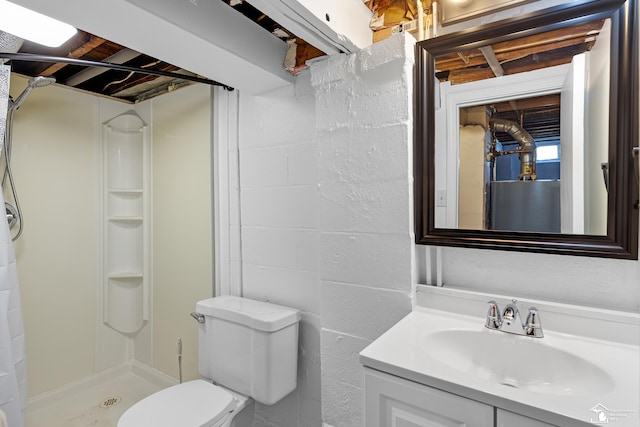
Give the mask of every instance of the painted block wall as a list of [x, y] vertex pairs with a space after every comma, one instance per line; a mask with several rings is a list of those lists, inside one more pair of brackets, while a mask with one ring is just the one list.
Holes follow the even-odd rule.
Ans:
[[362, 413], [363, 377], [357, 355], [362, 349], [408, 313], [412, 307], [413, 273], [412, 189], [411, 167], [412, 115], [413, 37], [406, 35], [398, 35], [351, 55], [334, 56], [311, 66], [311, 82], [315, 90], [320, 200], [320, 249], [322, 374], [322, 417], [325, 424], [340, 427], [363, 425]]
[[240, 94], [239, 168], [241, 231], [241, 242], [235, 242], [233, 253], [242, 252], [242, 296], [302, 309], [302, 319], [300, 324], [297, 389], [273, 406], [256, 405], [254, 425], [264, 427], [316, 427], [320, 425], [320, 308], [319, 243], [318, 174], [315, 136], [315, 104], [308, 73], [299, 76], [295, 85], [256, 96]]
[[241, 95], [239, 153], [241, 221], [242, 290], [243, 296], [293, 306], [303, 310], [300, 337], [298, 389], [273, 407], [257, 406], [254, 426], [283, 427], [331, 425], [337, 426], [359, 426], [362, 421], [362, 369], [358, 361], [358, 352], [411, 310], [413, 282], [413, 250], [410, 154], [412, 113], [410, 92], [413, 64], [412, 39], [401, 35], [352, 55], [339, 55], [317, 63], [298, 77], [295, 86], [253, 96]]

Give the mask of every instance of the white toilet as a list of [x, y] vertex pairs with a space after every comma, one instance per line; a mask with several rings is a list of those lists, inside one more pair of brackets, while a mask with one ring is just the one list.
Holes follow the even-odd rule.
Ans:
[[128, 409], [118, 421], [117, 427], [249, 427], [253, 418], [254, 400], [267, 405], [274, 404], [296, 388], [298, 327], [300, 312], [296, 309], [234, 296], [221, 296], [200, 301], [195, 305], [199, 318], [199, 372], [203, 379], [191, 381], [167, 388], [145, 398]]

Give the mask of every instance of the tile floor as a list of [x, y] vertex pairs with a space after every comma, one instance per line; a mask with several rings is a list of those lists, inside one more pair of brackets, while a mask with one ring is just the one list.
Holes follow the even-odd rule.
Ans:
[[159, 385], [131, 372], [126, 372], [88, 388], [84, 387], [75, 391], [71, 389], [62, 399], [56, 399], [55, 403], [46, 405], [39, 405], [34, 409], [27, 408], [26, 427], [116, 427], [118, 418], [132, 405], [136, 402], [160, 389]]

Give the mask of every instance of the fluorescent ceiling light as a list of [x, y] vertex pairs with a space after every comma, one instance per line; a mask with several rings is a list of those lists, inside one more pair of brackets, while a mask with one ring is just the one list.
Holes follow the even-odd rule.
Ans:
[[57, 47], [61, 45], [76, 34], [77, 30], [72, 26], [57, 20], [4, 0], [0, 0], [0, 29], [6, 32], [27, 40], [50, 47]]

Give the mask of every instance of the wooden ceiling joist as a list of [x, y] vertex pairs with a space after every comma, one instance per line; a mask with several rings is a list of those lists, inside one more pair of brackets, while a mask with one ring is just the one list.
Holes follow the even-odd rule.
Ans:
[[[536, 97], [519, 99], [512, 101], [516, 103], [518, 109], [525, 110], [535, 108], [557, 108], [560, 104], [560, 94], [552, 94]], [[493, 103], [492, 106], [497, 113], [508, 111], [512, 111], [511, 104], [508, 102]]]
[[[563, 29], [495, 44], [491, 46], [498, 60], [508, 74], [512, 74], [570, 62], [574, 55], [590, 50], [605, 21], [599, 20]], [[441, 56], [436, 59], [436, 69], [448, 80], [454, 84], [494, 77], [489, 68], [485, 57], [479, 49], [474, 49]]]
[[[99, 46], [106, 42], [106, 40], [97, 36], [91, 35], [88, 41], [80, 47], [74, 50], [67, 55], [68, 58], [76, 59], [81, 58], [90, 52], [94, 50]], [[50, 76], [65, 67], [67, 64], [56, 63], [48, 67], [39, 74], [45, 76]]]
[[[569, 63], [575, 55], [588, 51], [592, 45], [583, 43], [582, 45], [575, 45], [553, 51], [547, 51], [529, 55], [525, 57], [515, 58], [506, 62], [501, 62], [502, 67], [507, 75], [520, 73]], [[451, 70], [442, 74], [441, 80], [447, 80], [454, 84], [458, 84], [491, 78], [495, 77], [493, 72], [486, 63], [484, 66], [479, 66], [468, 68], [460, 68]]]

